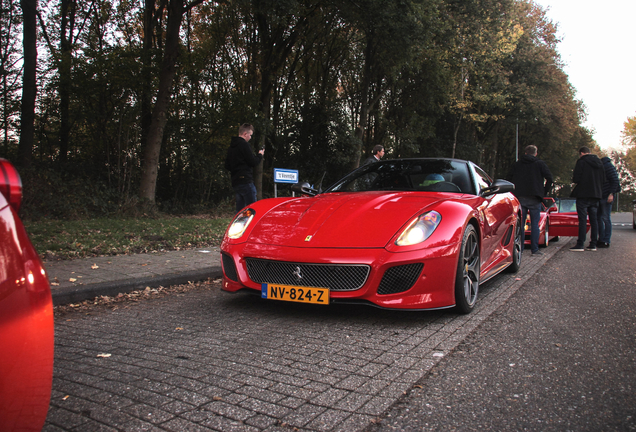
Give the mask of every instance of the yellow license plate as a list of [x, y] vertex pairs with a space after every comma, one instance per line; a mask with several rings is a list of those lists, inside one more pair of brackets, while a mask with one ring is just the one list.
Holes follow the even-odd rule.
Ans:
[[266, 299], [287, 301], [316, 304], [329, 305], [329, 288], [304, 287], [263, 283], [261, 287], [261, 297]]

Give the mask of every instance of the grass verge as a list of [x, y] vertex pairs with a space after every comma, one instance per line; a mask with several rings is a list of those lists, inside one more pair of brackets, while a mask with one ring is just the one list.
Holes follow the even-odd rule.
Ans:
[[188, 249], [202, 247], [219, 246], [231, 217], [206, 217], [196, 216], [168, 217], [160, 218], [110, 218], [64, 221], [59, 220], [25, 221], [24, 224], [32, 242], [42, 258], [46, 260], [79, 258], [109, 255], [121, 255], [156, 251]]

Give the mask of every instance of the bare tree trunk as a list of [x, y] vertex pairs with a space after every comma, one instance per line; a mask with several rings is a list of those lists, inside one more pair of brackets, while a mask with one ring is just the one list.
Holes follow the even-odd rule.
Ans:
[[496, 122], [494, 126], [494, 132], [492, 140], [492, 148], [490, 152], [490, 156], [491, 158], [489, 166], [489, 173], [494, 177], [496, 174], [496, 170], [498, 157], [499, 145], [499, 130], [500, 122]]
[[165, 52], [160, 73], [159, 85], [156, 102], [152, 114], [152, 119], [148, 134], [142, 167], [140, 187], [140, 198], [152, 204], [155, 204], [156, 185], [160, 152], [171, 94], [172, 85], [176, 71], [176, 64], [179, 53], [179, 35], [183, 14], [185, 10], [183, 0], [170, 0], [168, 7], [168, 21], [165, 44]]
[[18, 150], [18, 163], [22, 166], [26, 167], [30, 166], [32, 159], [32, 153], [34, 145], [34, 130], [35, 104], [37, 88], [36, 83], [36, 73], [37, 51], [36, 44], [37, 32], [36, 27], [37, 5], [37, 0], [21, 0], [21, 6], [23, 13], [23, 34], [24, 68], [21, 111], [21, 119], [20, 140]]
[[60, 161], [63, 162], [67, 160], [70, 131], [70, 117], [69, 113], [71, 86], [72, 48], [72, 40], [74, 27], [76, 8], [76, 4], [75, 0], [62, 0], [61, 5], [60, 47], [60, 52], [61, 58], [59, 66], [59, 71], [60, 81], [59, 86], [60, 108], [60, 133], [59, 137], [60, 155]]
[[350, 166], [350, 170], [353, 170], [359, 167], [362, 154], [362, 147], [370, 109], [369, 102], [369, 91], [371, 79], [370, 76], [371, 73], [370, 68], [372, 51], [371, 44], [368, 40], [365, 52], [365, 60], [360, 97], [360, 101], [361, 105], [359, 122], [355, 129], [355, 142], [353, 143], [354, 149], [353, 155]]
[[[261, 81], [261, 92], [260, 107], [263, 118], [269, 120], [271, 113], [271, 97], [273, 89], [273, 85], [271, 77], [271, 73], [269, 67], [264, 67], [261, 72], [262, 76]], [[264, 157], [259, 164], [254, 167], [253, 172], [254, 182], [257, 192], [257, 199], [259, 200], [263, 198], [263, 184], [264, 162]], [[258, 148], [265, 148], [266, 138], [270, 130], [264, 130], [261, 134]]]
[[155, 2], [154, 0], [145, 0], [144, 13], [144, 32], [142, 54], [142, 83], [141, 106], [141, 142], [142, 148], [146, 148], [147, 139], [152, 119], [152, 59], [153, 37], [153, 29]]

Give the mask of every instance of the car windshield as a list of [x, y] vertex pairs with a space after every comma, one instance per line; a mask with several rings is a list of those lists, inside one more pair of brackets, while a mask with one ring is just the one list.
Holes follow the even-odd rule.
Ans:
[[576, 212], [576, 199], [574, 198], [562, 198], [556, 200], [558, 208], [558, 212], [562, 213], [569, 212]]
[[444, 159], [404, 159], [381, 161], [363, 166], [352, 172], [326, 190], [325, 192], [342, 192], [385, 191], [420, 191], [466, 193], [474, 194], [474, 186], [470, 180], [468, 164], [464, 161]]

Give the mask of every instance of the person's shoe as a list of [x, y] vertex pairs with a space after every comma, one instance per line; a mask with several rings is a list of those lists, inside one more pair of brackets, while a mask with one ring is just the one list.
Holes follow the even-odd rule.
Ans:
[[588, 251], [597, 251], [597, 247], [590, 244], [586, 249]]
[[574, 247], [570, 248], [570, 251], [577, 252], [583, 252], [585, 249], [584, 250], [583, 246], [575, 245]]
[[532, 252], [532, 256], [542, 256], [544, 255], [543, 252], [539, 251], [534, 251], [536, 252]]
[[597, 244], [597, 248], [609, 248], [610, 246], [610, 244], [605, 242], [598, 242]]

